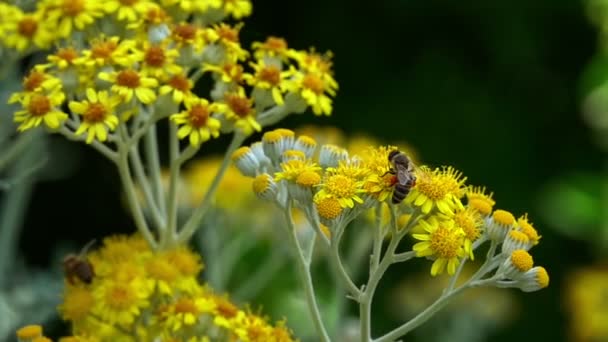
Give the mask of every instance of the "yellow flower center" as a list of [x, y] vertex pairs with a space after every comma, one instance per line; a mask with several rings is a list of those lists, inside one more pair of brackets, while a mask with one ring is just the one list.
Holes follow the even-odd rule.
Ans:
[[243, 75], [243, 68], [241, 65], [232, 63], [227, 63], [222, 66], [222, 68], [223, 72], [235, 81], [238, 82], [242, 81]]
[[136, 88], [140, 86], [140, 77], [138, 73], [136, 71], [132, 70], [124, 70], [119, 72], [116, 79], [116, 83], [121, 86], [123, 86], [129, 88]]
[[28, 17], [26, 17], [21, 20], [18, 23], [17, 32], [18, 30], [19, 34], [25, 37], [31, 38], [36, 32], [38, 27], [38, 24], [34, 18]]
[[191, 85], [188, 78], [187, 78], [182, 75], [174, 75], [168, 82], [168, 83], [171, 87], [175, 89], [183, 92], [187, 92], [191, 90]]
[[357, 190], [355, 181], [343, 175], [338, 174], [330, 176], [325, 184], [325, 188], [327, 192], [337, 197], [344, 198], [350, 198], [354, 196]]
[[226, 103], [230, 108], [238, 117], [242, 118], [246, 117], [252, 113], [252, 101], [245, 97], [240, 96], [237, 94], [227, 94], [225, 98]]
[[461, 246], [462, 246], [462, 238], [457, 229], [451, 229], [447, 227], [440, 225], [437, 229], [430, 234], [430, 242], [431, 248], [437, 257], [442, 258], [449, 259], [457, 257]]
[[493, 214], [493, 219], [498, 223], [504, 226], [511, 226], [515, 223], [515, 219], [513, 215], [509, 212], [504, 210], [495, 210]]
[[47, 114], [51, 110], [52, 106], [49, 98], [43, 95], [38, 94], [34, 94], [30, 100], [30, 102], [28, 106], [28, 110], [32, 116], [38, 117]]
[[272, 85], [277, 85], [279, 84], [281, 79], [280, 74], [280, 70], [275, 66], [268, 66], [260, 70], [258, 76], [260, 80], [265, 81], [271, 84]]
[[186, 41], [193, 40], [196, 36], [196, 27], [190, 24], [181, 24], [177, 26], [176, 26], [174, 30], [175, 35], [180, 39]]
[[515, 230], [511, 230], [509, 233], [509, 238], [513, 240], [521, 243], [525, 243], [529, 242], [529, 239], [527, 235], [519, 231]]
[[270, 176], [267, 174], [261, 174], [256, 177], [253, 182], [253, 189], [254, 193], [259, 194], [264, 193], [270, 186]]
[[108, 305], [112, 308], [116, 310], [125, 310], [134, 304], [136, 298], [135, 294], [133, 290], [129, 285], [125, 284], [118, 283], [112, 285], [106, 292], [105, 300]]
[[544, 288], [548, 286], [549, 284], [549, 276], [547, 272], [544, 267], [539, 267], [539, 269], [537, 275], [537, 282], [541, 288]]
[[56, 56], [63, 60], [64, 60], [70, 63], [76, 58], [78, 57], [78, 53], [75, 49], [71, 47], [66, 47], [68, 48], [61, 48], [57, 51]]
[[91, 56], [94, 58], [108, 59], [111, 55], [116, 49], [117, 47], [117, 43], [113, 41], [97, 41], [91, 48]]
[[325, 198], [320, 200], [315, 203], [318, 212], [321, 217], [328, 219], [334, 219], [340, 215], [342, 211], [342, 208], [338, 200], [334, 198]]
[[83, 115], [86, 121], [91, 123], [95, 123], [102, 122], [106, 117], [107, 113], [107, 109], [103, 104], [99, 103], [90, 103], [87, 108]]
[[439, 174], [430, 174], [418, 178], [416, 184], [418, 191], [425, 195], [433, 201], [438, 201], [444, 199], [449, 193], [458, 193], [460, 186], [457, 180], [449, 175]]
[[316, 75], [312, 74], [307, 74], [302, 81], [303, 87], [311, 90], [315, 93], [321, 95], [324, 91], [324, 84], [323, 80]]
[[189, 119], [192, 126], [198, 128], [203, 127], [206, 125], [209, 118], [209, 108], [205, 105], [197, 104], [192, 106], [189, 112]]
[[156, 67], [162, 67], [166, 59], [165, 54], [165, 52], [163, 48], [158, 46], [152, 46], [146, 50], [144, 58], [145, 63], [151, 66]]
[[66, 15], [74, 17], [83, 12], [85, 8], [85, 4], [84, 0], [64, 0], [63, 3], [62, 7], [63, 13], [67, 14]]
[[312, 187], [320, 183], [321, 179], [321, 176], [316, 172], [307, 170], [300, 173], [296, 179], [296, 183], [301, 186], [306, 187]]
[[487, 202], [481, 199], [475, 198], [473, 199], [469, 199], [468, 202], [468, 206], [474, 209], [478, 212], [483, 215], [489, 215], [492, 211], [492, 206]]
[[195, 315], [198, 314], [198, 310], [195, 304], [191, 299], [182, 298], [176, 302], [174, 308], [175, 313], [190, 313]]
[[531, 269], [533, 265], [533, 259], [531, 255], [527, 251], [523, 250], [516, 250], [511, 253], [510, 259], [511, 257], [511, 262], [515, 268], [522, 272], [525, 272]]

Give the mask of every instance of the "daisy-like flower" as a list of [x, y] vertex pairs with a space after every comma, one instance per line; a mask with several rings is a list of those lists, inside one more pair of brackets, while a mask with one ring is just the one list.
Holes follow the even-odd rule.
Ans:
[[145, 15], [149, 8], [150, 8], [155, 4], [148, 0], [108, 0], [104, 2], [103, 8], [106, 12], [110, 14], [115, 13], [118, 20], [120, 21], [135, 22], [140, 18]]
[[47, 59], [49, 63], [44, 66], [48, 66], [46, 67], [55, 66], [58, 70], [63, 70], [74, 65], [75, 60], [79, 57], [80, 52], [73, 47], [66, 47], [64, 48], [59, 48], [56, 53], [48, 55]]
[[106, 91], [97, 92], [91, 88], [87, 88], [86, 95], [87, 99], [82, 101], [71, 101], [68, 106], [72, 112], [83, 116], [83, 121], [75, 133], [77, 135], [87, 134], [86, 142], [89, 143], [96, 139], [101, 142], [107, 141], [108, 131], [113, 132], [119, 124], [119, 118], [114, 114], [116, 106], [120, 103], [120, 99], [114, 96], [109, 96]]
[[413, 249], [418, 257], [428, 257], [435, 260], [432, 265], [431, 270], [431, 275], [435, 276], [443, 273], [446, 268], [449, 275], [454, 274], [461, 258], [466, 255], [463, 246], [465, 234], [461, 228], [457, 226], [453, 220], [441, 220], [434, 216], [429, 218], [420, 220], [418, 224], [424, 229], [424, 233], [416, 234], [412, 234], [413, 238], [422, 241], [414, 244]]
[[230, 61], [226, 61], [226, 62], [220, 65], [206, 64], [203, 67], [203, 71], [208, 72], [212, 72], [215, 77], [225, 83], [235, 83], [239, 84], [243, 83], [245, 79], [250, 77], [252, 75], [245, 74], [244, 70], [242, 65]]
[[123, 40], [121, 41], [119, 37], [107, 37], [103, 36], [97, 39], [93, 39], [90, 43], [91, 44], [90, 48], [82, 51], [82, 56], [78, 58], [74, 61], [75, 64], [83, 66], [93, 71], [104, 66], [113, 65], [128, 66], [134, 63], [136, 55], [130, 54], [130, 51], [136, 46], [136, 41], [132, 40]]
[[331, 171], [326, 173], [320, 186], [320, 190], [315, 194], [314, 199], [315, 203], [316, 203], [327, 198], [335, 198], [340, 204], [342, 208], [353, 208], [355, 202], [361, 204], [365, 201], [358, 195], [367, 192], [363, 187], [364, 182], [346, 174], [339, 167], [332, 172]]
[[161, 319], [164, 320], [164, 325], [174, 332], [178, 331], [186, 327], [191, 327], [198, 323], [200, 316], [205, 313], [211, 313], [215, 311], [216, 305], [214, 301], [211, 298], [204, 296], [196, 298], [181, 297], [175, 302], [169, 305], [167, 309], [161, 313]]
[[55, 129], [59, 128], [62, 122], [68, 118], [67, 114], [61, 111], [60, 107], [66, 97], [60, 89], [56, 88], [47, 95], [40, 93], [33, 93], [23, 98], [21, 102], [24, 109], [16, 112], [14, 117], [14, 121], [19, 123], [18, 130], [23, 131], [39, 126], [43, 122], [48, 128]]
[[142, 309], [149, 306], [149, 302], [148, 298], [151, 293], [150, 288], [139, 281], [128, 282], [123, 282], [105, 281], [93, 289], [93, 295], [95, 299], [95, 304], [92, 310], [94, 314], [110, 324], [119, 324], [125, 326], [131, 325], [140, 314]]
[[94, 304], [94, 298], [90, 289], [80, 286], [74, 286], [66, 283], [65, 295], [64, 293], [63, 303], [59, 307], [63, 320], [80, 321], [88, 316]]
[[492, 210], [496, 202], [492, 199], [493, 193], [487, 194], [485, 187], [475, 186], [469, 186], [466, 190], [467, 203], [469, 207], [476, 209], [479, 213], [485, 216], [489, 216], [492, 212]]
[[466, 179], [460, 172], [451, 167], [436, 168], [432, 171], [424, 166], [415, 171], [417, 176], [416, 186], [412, 188], [410, 194], [406, 197], [405, 202], [420, 208], [424, 214], [428, 214], [432, 209], [436, 208], [442, 213], [452, 215], [455, 208], [462, 209], [463, 206], [460, 199], [464, 194], [464, 189], [463, 185]]
[[152, 44], [145, 40], [141, 49], [141, 51], [137, 51], [138, 59], [143, 61], [141, 68], [141, 72], [145, 74], [162, 80], [167, 78], [171, 75], [182, 73], [182, 67], [177, 64], [176, 60], [179, 56], [179, 51], [168, 46], [167, 41], [159, 44]]
[[254, 57], [258, 60], [262, 59], [265, 57], [277, 57], [283, 61], [287, 61], [290, 55], [288, 45], [285, 39], [277, 37], [271, 36], [266, 39], [266, 42], [256, 42], [252, 43], [252, 48], [254, 51]]
[[231, 15], [234, 19], [239, 20], [247, 16], [251, 15], [252, 11], [252, 5], [250, 0], [223, 0], [223, 10], [226, 15]]
[[[482, 236], [483, 230], [482, 231], [483, 221], [480, 215], [476, 210], [469, 207], [461, 209], [456, 209], [451, 219], [453, 219], [457, 227], [461, 228], [464, 233], [464, 250], [467, 256], [472, 260], [474, 259], [472, 244]], [[442, 217], [448, 219], [448, 216], [442, 215]]]
[[369, 194], [381, 202], [385, 201], [392, 193], [394, 189], [393, 188], [396, 182], [396, 176], [390, 173], [392, 168], [388, 160], [388, 156], [390, 152], [396, 149], [394, 146], [381, 146], [377, 148], [373, 148], [369, 147], [362, 152], [364, 167], [370, 171], [365, 180], [364, 187]]
[[123, 70], [109, 73], [107, 72], [102, 72], [99, 74], [99, 78], [112, 83], [111, 90], [122, 98], [123, 102], [126, 103], [130, 102], [134, 95], [141, 103], [150, 104], [156, 99], [156, 92], [152, 89], [158, 87], [158, 81], [154, 78], [146, 77], [136, 70], [130, 69]]
[[185, 99], [193, 96], [191, 90], [193, 87], [193, 83], [183, 72], [170, 76], [169, 79], [159, 89], [159, 94], [162, 95], [171, 94], [172, 100], [176, 103], [182, 103]]
[[1, 39], [6, 46], [13, 48], [20, 52], [24, 52], [28, 48], [34, 47], [43, 49], [49, 47], [54, 38], [53, 31], [45, 27], [45, 23], [42, 12], [28, 13], [24, 13], [20, 10], [15, 10], [12, 15], [4, 18], [6, 21], [0, 24], [4, 33]]
[[321, 182], [321, 168], [315, 163], [308, 159], [291, 159], [281, 163], [280, 168], [282, 171], [275, 173], [275, 179], [277, 182], [283, 180], [287, 181], [287, 188], [291, 197], [297, 200], [301, 203], [310, 203], [314, 192], [314, 188]]
[[103, 16], [103, 10], [100, 2], [92, 0], [54, 0], [49, 2], [47, 21], [55, 22], [57, 33], [60, 37], [68, 38], [72, 33], [74, 28], [81, 31], [94, 22], [96, 18]]
[[249, 135], [256, 131], [261, 131], [261, 125], [256, 120], [256, 112], [253, 106], [253, 100], [246, 96], [244, 88], [239, 87], [237, 91], [224, 94], [224, 102], [227, 106], [225, 114], [226, 119], [234, 123], [234, 126], [242, 130], [244, 134]]
[[527, 235], [532, 245], [533, 246], [538, 244], [541, 237], [528, 219], [528, 215], [524, 213], [524, 215], [517, 219], [517, 229], [526, 235]]
[[186, 110], [175, 114], [171, 115], [170, 119], [180, 126], [178, 133], [178, 137], [182, 139], [188, 136], [191, 146], [198, 147], [202, 143], [208, 140], [212, 137], [217, 138], [219, 135], [219, 130], [221, 125], [218, 119], [211, 117], [211, 113], [222, 113], [226, 111], [226, 106], [218, 103], [209, 103], [206, 99], [202, 98], [191, 97], [186, 99], [185, 104]]
[[17, 92], [11, 95], [7, 103], [14, 103], [22, 101], [28, 96], [36, 92], [39, 93], [52, 93], [61, 90], [62, 83], [60, 79], [42, 70], [33, 69], [22, 81], [23, 92]]
[[217, 39], [215, 43], [223, 47], [227, 60], [232, 61], [245, 60], [249, 56], [249, 52], [242, 47], [240, 43], [240, 37], [239, 39], [240, 30], [244, 24], [238, 24], [235, 26], [230, 26], [224, 23], [221, 23], [212, 27], [217, 35]]
[[310, 72], [306, 73], [298, 72], [285, 84], [285, 90], [291, 92], [299, 94], [312, 108], [314, 115], [330, 115], [333, 109], [332, 104], [332, 100], [326, 93], [334, 97], [338, 88], [337, 82], [331, 78], [324, 77], [324, 74], [318, 72], [314, 73]]
[[293, 70], [283, 71], [281, 70], [281, 66], [276, 64], [266, 63], [262, 58], [255, 63], [249, 63], [255, 72], [254, 75], [246, 75], [244, 76], [249, 85], [261, 89], [265, 90], [270, 92], [274, 101], [278, 105], [284, 105], [283, 93], [287, 87], [286, 84], [287, 79], [293, 74]]

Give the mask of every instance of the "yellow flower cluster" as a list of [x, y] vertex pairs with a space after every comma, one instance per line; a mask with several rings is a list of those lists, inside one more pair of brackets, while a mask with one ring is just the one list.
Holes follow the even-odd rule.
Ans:
[[[309, 106], [316, 115], [332, 113], [332, 99], [338, 87], [332, 75], [331, 54], [322, 55], [315, 52], [289, 49], [285, 40], [271, 36], [264, 42], [254, 42], [252, 54], [241, 45], [239, 37], [242, 23], [230, 26], [220, 21], [231, 16], [238, 19], [251, 14], [251, 3], [247, 0], [205, 0], [201, 1], [173, 0], [102, 1], [84, 0], [45, 0], [37, 2], [35, 12], [27, 13], [12, 5], [0, 4], [0, 46], [25, 54], [35, 50], [59, 46], [47, 59], [47, 63], [36, 65], [24, 81], [23, 91], [14, 94], [9, 102], [21, 104], [22, 109], [13, 117], [21, 132], [44, 124], [49, 129], [84, 137], [88, 143], [111, 141], [116, 138], [120, 127], [133, 118], [130, 129], [147, 128], [142, 122], [154, 123], [167, 117], [179, 127], [177, 137], [187, 139], [194, 148], [219, 134], [238, 130], [247, 136], [291, 113], [301, 113]], [[213, 80], [213, 87], [209, 98], [201, 97], [194, 92], [197, 83], [204, 74]]]
[[309, 215], [312, 223], [316, 217], [331, 230], [346, 224], [368, 209], [377, 206], [394, 206], [401, 230], [408, 226], [414, 239], [420, 240], [412, 247], [417, 256], [434, 260], [430, 271], [433, 276], [443, 273], [454, 274], [458, 265], [464, 260], [474, 258], [474, 250], [482, 243], [489, 240], [502, 245], [501, 252], [506, 260], [500, 271], [504, 273], [506, 279], [517, 281], [523, 291], [539, 289], [548, 286], [548, 275], [542, 267], [534, 267], [527, 251], [539, 241], [540, 237], [525, 215], [516, 220], [513, 215], [503, 210], [493, 210], [495, 202], [484, 188], [465, 185], [466, 177], [452, 167], [431, 168], [427, 166], [413, 167], [412, 176], [416, 178], [403, 201], [394, 196], [395, 186], [399, 182], [396, 167], [389, 159], [389, 154], [397, 148], [392, 146], [364, 147], [358, 146], [356, 154], [329, 142], [319, 146], [316, 140], [307, 135], [296, 136], [295, 132], [285, 129], [277, 129], [264, 134], [262, 141], [239, 149], [233, 155], [233, 161], [243, 175], [254, 178], [253, 189], [258, 196], [271, 201], [283, 209], [291, 201]]
[[93, 279], [88, 282], [76, 273], [67, 275], [63, 302], [59, 309], [63, 318], [72, 324], [73, 336], [64, 341], [180, 341], [293, 341], [290, 331], [282, 321], [273, 326], [265, 318], [237, 307], [225, 296], [217, 295], [207, 286], [198, 282], [197, 278], [203, 267], [200, 257], [185, 247], [181, 247], [154, 253], [140, 236], [113, 236], [105, 239], [102, 247], [83, 258], [81, 262], [88, 263], [94, 271]]

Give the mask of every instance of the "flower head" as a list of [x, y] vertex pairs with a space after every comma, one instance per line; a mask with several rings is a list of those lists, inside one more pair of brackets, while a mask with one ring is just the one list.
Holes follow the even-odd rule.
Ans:
[[464, 190], [463, 185], [466, 179], [460, 172], [451, 167], [438, 168], [431, 170], [423, 166], [416, 173], [417, 178], [416, 185], [405, 200], [408, 203], [420, 208], [423, 213], [428, 214], [432, 209], [437, 208], [441, 213], [453, 215], [454, 209], [463, 207], [460, 199], [464, 194]]
[[86, 133], [87, 137], [86, 142], [89, 143], [96, 139], [102, 142], [106, 141], [108, 132], [114, 131], [118, 125], [119, 120], [115, 113], [116, 106], [120, 103], [120, 99], [114, 96], [110, 96], [106, 91], [97, 92], [91, 88], [87, 88], [86, 93], [87, 99], [80, 101], [71, 101], [68, 106], [72, 112], [82, 116], [83, 120], [75, 134], [80, 135]]
[[186, 110], [175, 114], [171, 115], [171, 120], [180, 126], [177, 136], [181, 139], [188, 137], [191, 145], [197, 148], [202, 143], [207, 141], [212, 137], [216, 138], [219, 136], [220, 122], [219, 120], [211, 116], [214, 113], [220, 113], [225, 111], [225, 106], [218, 103], [210, 103], [204, 98], [191, 97], [186, 99], [185, 104]]
[[465, 234], [461, 228], [457, 226], [453, 220], [440, 220], [433, 216], [429, 218], [420, 220], [418, 224], [423, 228], [425, 232], [420, 234], [412, 234], [414, 238], [421, 241], [417, 243], [413, 246], [413, 250], [416, 251], [418, 257], [429, 257], [435, 260], [431, 268], [431, 275], [435, 276], [442, 273], [447, 268], [447, 272], [451, 275], [455, 273], [456, 267], [465, 253], [463, 246]]
[[152, 90], [158, 86], [158, 81], [154, 78], [146, 77], [138, 71], [133, 69], [124, 69], [124, 70], [112, 72], [111, 73], [103, 72], [99, 73], [99, 78], [105, 81], [112, 83], [111, 90], [122, 98], [123, 102], [126, 103], [130, 102], [134, 96], [139, 101], [144, 104], [151, 104], [156, 98], [156, 94], [154, 90]]
[[19, 111], [15, 112], [14, 121], [19, 123], [18, 130], [23, 131], [39, 126], [42, 122], [49, 128], [54, 129], [58, 129], [62, 122], [66, 120], [68, 116], [59, 108], [64, 101], [65, 97], [62, 91], [57, 88], [48, 94], [38, 93], [33, 93], [23, 98], [21, 102], [24, 109]]

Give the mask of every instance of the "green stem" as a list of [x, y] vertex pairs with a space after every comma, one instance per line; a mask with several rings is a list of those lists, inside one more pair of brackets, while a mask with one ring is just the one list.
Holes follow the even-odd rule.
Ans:
[[361, 295], [361, 291], [359, 289], [354, 283], [349, 275], [345, 269], [341, 259], [339, 250], [340, 244], [343, 234], [345, 228], [343, 225], [339, 225], [336, 230], [335, 237], [331, 241], [331, 255], [332, 261], [337, 269], [337, 274], [342, 283], [346, 288], [351, 297], [358, 302]]
[[246, 137], [239, 132], [235, 132], [232, 140], [226, 152], [223, 160], [218, 171], [215, 176], [200, 205], [197, 207], [183, 227], [178, 235], [177, 242], [182, 243], [188, 242], [198, 228], [207, 211], [211, 208], [213, 199], [223, 177], [230, 164], [232, 154], [242, 143]]
[[321, 341], [324, 342], [329, 342], [331, 341], [324, 325], [318, 306], [315, 295], [310, 269], [310, 264], [306, 261], [306, 257], [301, 247], [297, 236], [297, 232], [291, 215], [291, 203], [288, 203], [285, 213], [289, 238], [291, 246], [296, 252], [296, 259], [297, 269], [302, 279], [308, 305], [313, 321], [313, 323]]
[[160, 216], [159, 207], [153, 195], [149, 181], [144, 171], [142, 160], [138, 150], [136, 146], [132, 146], [129, 156], [137, 181], [143, 193], [149, 209], [150, 215], [154, 221], [158, 232], [164, 231], [166, 228], [163, 218]]
[[160, 209], [160, 214], [166, 218], [167, 212], [164, 190], [163, 189], [161, 173], [161, 167], [159, 158], [158, 141], [156, 129], [156, 125], [153, 125], [144, 137], [144, 141], [146, 160], [152, 181], [152, 189], [155, 196], [158, 209]]
[[[113, 162], [117, 162], [118, 156], [117, 152], [109, 148], [109, 147], [98, 141], [95, 140], [89, 145], [95, 149], [107, 158]], [[85, 136], [75, 135], [73, 131], [70, 131], [67, 127], [63, 126], [59, 129], [59, 133], [65, 136], [68, 140], [77, 141], [81, 142], [86, 140]]]

